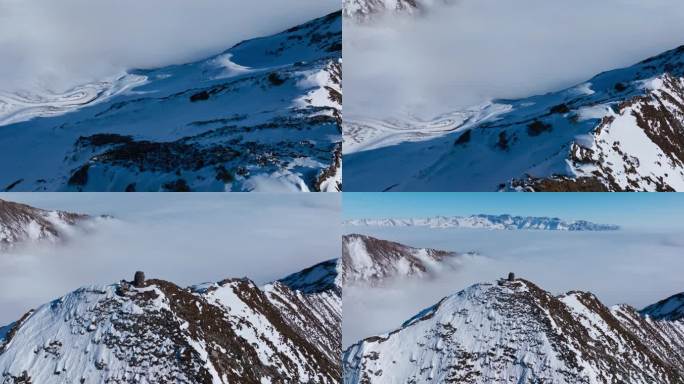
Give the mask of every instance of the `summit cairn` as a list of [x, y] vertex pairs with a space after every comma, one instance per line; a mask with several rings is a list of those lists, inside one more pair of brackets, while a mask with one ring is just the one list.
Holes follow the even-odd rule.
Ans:
[[143, 286], [145, 282], [145, 276], [144, 272], [140, 271], [136, 271], [134, 276], [133, 285], [134, 287], [139, 288], [143, 287]]
[[513, 272], [509, 272], [507, 280], [510, 282], [514, 281], [515, 279], [515, 274]]

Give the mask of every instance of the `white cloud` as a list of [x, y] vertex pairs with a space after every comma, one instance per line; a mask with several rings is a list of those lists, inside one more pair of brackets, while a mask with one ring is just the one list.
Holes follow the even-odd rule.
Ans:
[[461, 0], [452, 5], [435, 8], [423, 18], [388, 18], [370, 26], [345, 23], [344, 36], [345, 114], [381, 117], [398, 113], [411, 112], [427, 117], [450, 110], [471, 106], [492, 98], [516, 98], [560, 89], [588, 79], [599, 72], [629, 65], [651, 56], [684, 44], [684, 3], [676, 0], [577, 0], [572, 3], [542, 0]]
[[179, 194], [141, 193], [132, 194], [112, 193], [18, 194], [0, 194], [1, 199], [28, 203], [44, 208], [59, 209], [96, 214], [113, 214], [117, 219], [97, 226], [93, 232], [72, 237], [66, 244], [33, 246], [0, 255], [0, 325], [16, 320], [28, 309], [47, 302], [84, 285], [113, 283], [123, 279], [131, 279], [136, 270], [144, 270], [148, 277], [166, 279], [183, 286], [232, 277], [248, 277], [261, 284], [272, 281], [322, 261], [340, 256], [340, 196], [335, 194], [215, 194], [207, 193]]
[[102, 78], [130, 68], [147, 68], [190, 61], [222, 51], [242, 40], [278, 32], [340, 8], [339, 0], [267, 0], [253, 1], [227, 0], [59, 0], [0, 0], [0, 90], [32, 89], [37, 86], [62, 91], [78, 84]]
[[607, 305], [627, 303], [638, 309], [683, 291], [680, 271], [684, 269], [684, 244], [677, 233], [636, 230], [612, 232], [507, 231], [398, 228], [368, 230], [363, 232], [377, 237], [419, 247], [428, 247], [456, 251], [477, 251], [480, 255], [462, 264], [462, 268], [454, 272], [445, 271], [433, 281], [398, 281], [388, 287], [372, 289], [344, 289], [343, 344], [347, 346], [365, 337], [393, 330], [421, 310], [434, 304], [443, 297], [457, 292], [475, 283], [492, 282], [512, 271], [518, 276], [529, 280], [553, 294], [561, 294], [573, 290], [589, 291], [595, 294]]

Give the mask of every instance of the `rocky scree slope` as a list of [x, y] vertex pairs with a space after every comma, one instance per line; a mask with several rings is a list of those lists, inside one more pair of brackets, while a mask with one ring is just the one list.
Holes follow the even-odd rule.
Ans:
[[684, 190], [684, 45], [628, 67], [599, 74], [585, 83], [560, 91], [518, 100], [497, 100], [463, 111], [448, 113], [429, 122], [387, 120], [382, 122], [361, 120], [344, 122], [348, 190], [381, 191], [434, 190], [443, 191], [677, 191]]
[[427, 382], [450, 383], [487, 383], [498, 382], [521, 383], [684, 383], [684, 322], [657, 319], [642, 315], [627, 305], [606, 308], [592, 293], [574, 292], [555, 297], [527, 280], [516, 279], [487, 284], [478, 284], [443, 299], [435, 305], [422, 311], [392, 332], [363, 340], [347, 349], [343, 357], [345, 383], [423, 383]]
[[26, 241], [43, 241], [43, 240], [55, 242], [60, 240], [76, 226], [80, 223], [93, 218], [87, 215], [68, 212], [35, 208], [28, 205], [7, 201], [0, 199], [0, 250], [6, 249]]
[[374, 286], [381, 285], [390, 279], [402, 277], [429, 278], [433, 276], [438, 268], [457, 268], [459, 260], [465, 255], [460, 253], [424, 248], [416, 248], [398, 243], [358, 234], [343, 235], [340, 281], [341, 285], [367, 285]]
[[405, 227], [454, 228], [464, 228], [510, 230], [542, 230], [565, 231], [603, 231], [618, 230], [619, 226], [607, 224], [598, 224], [582, 220], [563, 220], [559, 218], [541, 217], [527, 217], [507, 215], [487, 215], [481, 214], [468, 216], [439, 216], [424, 218], [415, 218], [403, 219], [399, 218], [381, 219], [357, 219], [344, 221], [344, 225], [351, 226]]
[[18, 191], [335, 191], [341, 190], [341, 12], [336, 12], [271, 36], [245, 41], [215, 56], [195, 62], [155, 69], [133, 70], [114, 78], [80, 87], [64, 95], [33, 96], [0, 94], [0, 189]]
[[260, 288], [248, 279], [228, 279], [215, 284], [205, 284], [189, 288], [181, 288], [170, 282], [159, 280], [148, 280], [138, 287], [124, 281], [118, 284], [82, 288], [30, 312], [10, 326], [0, 343], [0, 373], [4, 383], [62, 383], [66, 382], [149, 383], [181, 382], [186, 383], [339, 383], [341, 375], [339, 360], [341, 350], [341, 298], [335, 290], [323, 290], [314, 294], [293, 290], [279, 281]]

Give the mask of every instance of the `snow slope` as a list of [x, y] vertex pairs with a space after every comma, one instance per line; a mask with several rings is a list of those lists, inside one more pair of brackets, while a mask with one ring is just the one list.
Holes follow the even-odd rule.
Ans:
[[29, 206], [0, 199], [0, 250], [11, 247], [19, 243], [30, 241], [46, 241], [55, 242], [60, 240], [66, 235], [71, 233], [76, 226], [88, 220], [94, 219], [91, 216], [75, 213], [51, 210], [45, 210]]
[[435, 6], [453, 3], [455, 0], [343, 0], [343, 16], [356, 22], [372, 22], [375, 18], [390, 15], [397, 14], [413, 16], [418, 16], [432, 10]]
[[398, 243], [358, 234], [343, 235], [340, 279], [342, 285], [365, 285], [374, 286], [381, 285], [389, 279], [404, 277], [428, 278], [434, 275], [437, 269], [442, 267], [455, 268], [459, 259], [463, 254], [426, 248], [415, 248]]
[[352, 226], [369, 226], [392, 227], [420, 226], [434, 228], [468, 228], [506, 230], [546, 230], [569, 231], [602, 231], [619, 229], [617, 225], [597, 224], [582, 220], [565, 221], [559, 218], [539, 217], [526, 217], [506, 215], [480, 215], [444, 217], [440, 216], [425, 218], [415, 218], [403, 219], [399, 218], [389, 219], [358, 219], [345, 221], [343, 225]]
[[347, 189], [351, 191], [661, 191], [684, 190], [684, 45], [626, 68], [602, 73], [585, 82], [564, 90], [518, 100], [497, 100], [463, 111], [455, 111], [426, 122], [417, 121], [357, 119], [344, 122], [344, 134]]
[[341, 290], [340, 273], [340, 266], [339, 259], [333, 259], [315, 265], [296, 273], [287, 276], [279, 281], [292, 289], [307, 293], [316, 293], [328, 290]]
[[0, 189], [18, 191], [338, 191], [341, 186], [341, 12], [337, 12], [274, 35], [245, 41], [215, 56], [196, 62], [153, 69], [131, 71], [97, 83], [84, 85], [64, 95], [49, 94], [36, 96], [0, 94]]
[[367, 20], [378, 14], [389, 12], [416, 13], [419, 9], [419, 2], [415, 0], [344, 0], [343, 5], [343, 13], [345, 17], [352, 18], [361, 21]]
[[640, 311], [641, 314], [659, 320], [663, 319], [668, 320], [679, 320], [684, 319], [684, 293], [680, 293], [658, 302], [647, 307]]
[[623, 305], [608, 309], [591, 293], [573, 292], [555, 297], [527, 280], [517, 279], [475, 285], [445, 298], [405, 322], [402, 327], [386, 334], [365, 339], [347, 349], [343, 358], [345, 383], [541, 383], [684, 383], [684, 364], [681, 353], [684, 347], [684, 323], [652, 320], [641, 316], [633, 308]]
[[341, 299], [338, 292], [331, 289], [311, 294], [293, 290], [278, 281], [260, 288], [244, 277], [184, 289], [163, 280], [148, 280], [139, 288], [125, 281], [107, 286], [94, 286], [82, 288], [30, 312], [11, 326], [5, 341], [0, 344], [0, 368], [4, 383], [105, 383], [161, 383], [166, 382], [199, 383], [339, 383], [341, 373], [339, 359], [341, 348]]

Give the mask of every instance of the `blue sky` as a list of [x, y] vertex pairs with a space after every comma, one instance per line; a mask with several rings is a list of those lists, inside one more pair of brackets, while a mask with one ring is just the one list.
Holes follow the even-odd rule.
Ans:
[[604, 223], [612, 223], [635, 228], [671, 228], [684, 229], [684, 194], [650, 193], [417, 193], [386, 193], [382, 194], [364, 193], [345, 193], [343, 197], [343, 219], [389, 217], [422, 217], [440, 215], [499, 214], [505, 213], [519, 215], [560, 217], [566, 219], [582, 219]]

